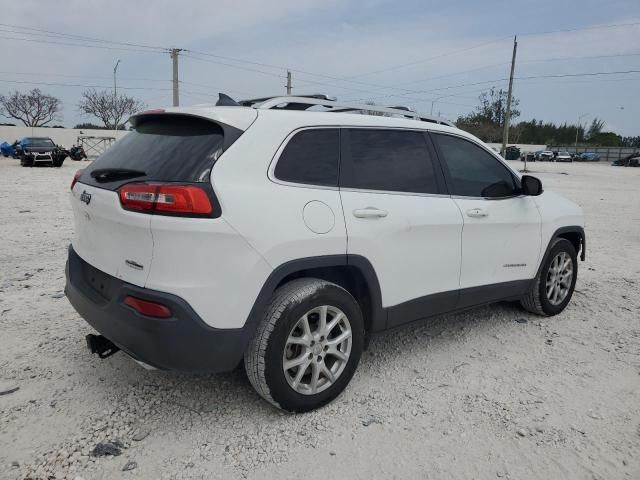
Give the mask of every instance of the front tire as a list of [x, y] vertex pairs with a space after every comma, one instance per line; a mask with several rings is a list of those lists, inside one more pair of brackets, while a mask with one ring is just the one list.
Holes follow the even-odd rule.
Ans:
[[555, 240], [543, 265], [535, 279], [530, 290], [521, 300], [521, 305], [530, 312], [545, 316], [553, 316], [563, 311], [568, 304], [574, 291], [578, 272], [577, 253], [572, 243], [565, 239], [560, 238]]
[[320, 407], [330, 402], [344, 390], [356, 370], [364, 346], [364, 323], [359, 305], [349, 292], [337, 285], [323, 280], [301, 277], [276, 289], [245, 355], [245, 367], [249, 380], [260, 396], [277, 407], [290, 412], [306, 412]]

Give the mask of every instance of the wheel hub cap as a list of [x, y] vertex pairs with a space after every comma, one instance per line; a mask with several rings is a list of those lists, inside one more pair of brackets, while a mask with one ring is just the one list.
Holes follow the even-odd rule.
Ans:
[[568, 294], [572, 284], [574, 272], [573, 261], [570, 255], [565, 252], [560, 252], [552, 261], [547, 272], [546, 287], [547, 298], [550, 303], [555, 306], [560, 304], [564, 301]]
[[352, 343], [352, 330], [347, 316], [337, 307], [325, 305], [310, 310], [301, 317], [291, 330], [287, 339], [283, 355], [283, 372], [288, 383], [298, 394], [311, 395], [322, 392], [334, 384], [343, 372], [348, 362], [350, 356]]

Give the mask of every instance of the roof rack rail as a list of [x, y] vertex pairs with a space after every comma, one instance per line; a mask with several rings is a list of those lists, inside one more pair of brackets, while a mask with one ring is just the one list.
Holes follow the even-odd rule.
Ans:
[[280, 96], [238, 101], [240, 105], [252, 107], [258, 109], [291, 110], [306, 110], [314, 106], [321, 106], [327, 108], [329, 112], [359, 112], [365, 114], [372, 112], [381, 113], [427, 122], [456, 127], [453, 123], [443, 118], [420, 114], [405, 106], [400, 106], [388, 107], [375, 105], [361, 104], [355, 104], [338, 102], [335, 98], [324, 95], [308, 95], [300, 96], [296, 95], [294, 96]]
[[[249, 99], [237, 101], [242, 106], [252, 106], [259, 103], [262, 103], [273, 98], [280, 98], [280, 96], [272, 96], [268, 97]], [[336, 97], [332, 97], [324, 94], [306, 94], [304, 95], [297, 95], [294, 97], [301, 98], [306, 98], [323, 100], [332, 101], [336, 101]]]

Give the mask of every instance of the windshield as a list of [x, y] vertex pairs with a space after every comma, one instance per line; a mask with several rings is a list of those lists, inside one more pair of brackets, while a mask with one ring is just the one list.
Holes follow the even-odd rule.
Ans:
[[21, 143], [23, 146], [38, 147], [55, 147], [54, 142], [49, 138], [24, 138]]
[[564, 156], [569, 156], [569, 153], [567, 152], [560, 152], [559, 155]]
[[[110, 175], [105, 176], [100, 172], [136, 171], [135, 181], [198, 182], [204, 182], [209, 180], [211, 168], [222, 152], [224, 136], [222, 128], [214, 122], [198, 118], [174, 115], [152, 117], [146, 120], [141, 119], [135, 130], [118, 141], [85, 170], [79, 180], [83, 183], [110, 189], [115, 189], [131, 180], [131, 175]], [[99, 175], [92, 175], [94, 171]]]

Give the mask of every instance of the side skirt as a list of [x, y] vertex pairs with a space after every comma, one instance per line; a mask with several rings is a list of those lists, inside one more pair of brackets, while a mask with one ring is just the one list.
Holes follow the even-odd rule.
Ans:
[[416, 321], [447, 313], [452, 313], [500, 301], [515, 300], [521, 297], [530, 287], [532, 280], [519, 280], [483, 286], [467, 288], [454, 291], [434, 294], [426, 296], [386, 308], [388, 316], [387, 329], [392, 329]]

